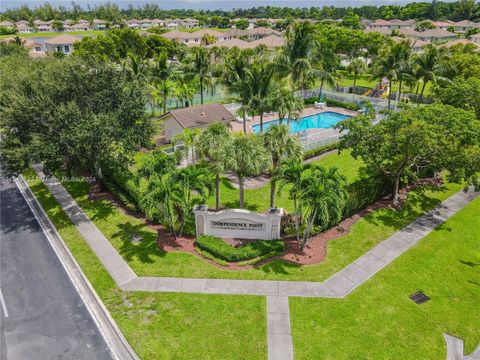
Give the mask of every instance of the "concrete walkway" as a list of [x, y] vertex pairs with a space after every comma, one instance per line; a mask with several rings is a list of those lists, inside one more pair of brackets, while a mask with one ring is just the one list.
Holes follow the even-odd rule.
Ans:
[[88, 217], [56, 178], [46, 179], [40, 168], [35, 168], [38, 174], [80, 232], [119, 287], [126, 291], [178, 292], [217, 294], [260, 295], [267, 296], [267, 331], [269, 354], [269, 359], [293, 359], [293, 347], [291, 341], [288, 301], [288, 296], [311, 297], [343, 298], [369, 279], [431, 232], [436, 227], [441, 224], [479, 195], [471, 189], [466, 193], [462, 191], [455, 194], [424, 215], [376, 246], [342, 270], [323, 282], [274, 281], [262, 280], [201, 279], [156, 277], [138, 277], [116, 250]]

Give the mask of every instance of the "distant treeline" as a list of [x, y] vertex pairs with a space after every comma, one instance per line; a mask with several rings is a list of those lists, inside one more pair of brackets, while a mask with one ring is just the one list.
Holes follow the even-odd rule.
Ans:
[[40, 19], [46, 21], [56, 19], [76, 19], [83, 18], [89, 20], [96, 18], [107, 20], [114, 23], [122, 19], [137, 18], [185, 18], [190, 17], [202, 20], [212, 17], [216, 17], [228, 19], [239, 18], [298, 18], [322, 20], [329, 19], [339, 19], [350, 13], [356, 14], [363, 18], [370, 19], [410, 19], [451, 20], [455, 21], [464, 20], [480, 20], [480, 5], [474, 0], [462, 0], [455, 2], [438, 2], [434, 0], [430, 2], [416, 2], [403, 5], [389, 5], [377, 6], [367, 5], [359, 7], [342, 7], [326, 6], [322, 7], [298, 8], [266, 6], [255, 7], [247, 9], [234, 9], [229, 11], [217, 10], [200, 10], [186, 9], [164, 10], [154, 3], [136, 7], [132, 5], [125, 9], [119, 8], [116, 4], [108, 3], [85, 9], [73, 2], [70, 7], [54, 6], [48, 3], [34, 8], [26, 6], [6, 10], [0, 14], [1, 19], [6, 19], [15, 21]]

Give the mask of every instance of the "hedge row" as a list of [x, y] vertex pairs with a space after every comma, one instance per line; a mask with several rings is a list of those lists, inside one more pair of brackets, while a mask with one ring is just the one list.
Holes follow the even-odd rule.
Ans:
[[229, 262], [239, 262], [254, 259], [269, 254], [274, 255], [283, 252], [285, 248], [284, 246], [284, 242], [280, 240], [261, 240], [252, 242], [240, 247], [236, 248], [226, 243], [222, 239], [212, 236], [202, 235], [196, 238], [196, 246], [217, 258]]
[[112, 194], [112, 195], [118, 199], [130, 210], [137, 211], [141, 211], [139, 204], [140, 196], [138, 188], [135, 183], [133, 179], [133, 175], [128, 171], [115, 171], [111, 169], [107, 166], [103, 166], [102, 169], [104, 177], [104, 181], [105, 185]]
[[[332, 106], [345, 108], [354, 111], [360, 110], [360, 106], [355, 103], [349, 102], [343, 102], [327, 98], [325, 100], [328, 106]], [[310, 98], [305, 98], [304, 100], [304, 104], [307, 105], [313, 105], [314, 103], [319, 101], [319, 97], [312, 97]]]
[[338, 145], [338, 143], [334, 143], [327, 145], [317, 148], [304, 152], [303, 157], [304, 160], [306, 160], [320, 155], [332, 150], [337, 149]]

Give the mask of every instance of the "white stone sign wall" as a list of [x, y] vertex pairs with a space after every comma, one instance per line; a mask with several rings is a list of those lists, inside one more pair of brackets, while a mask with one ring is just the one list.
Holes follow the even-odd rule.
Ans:
[[225, 238], [232, 238], [255, 239], [271, 240], [280, 238], [280, 222], [284, 213], [283, 209], [276, 209], [266, 214], [262, 214], [242, 209], [234, 209], [224, 210], [216, 212], [212, 211], [208, 211], [208, 206], [204, 205], [194, 207], [196, 226], [196, 235], [210, 235]]

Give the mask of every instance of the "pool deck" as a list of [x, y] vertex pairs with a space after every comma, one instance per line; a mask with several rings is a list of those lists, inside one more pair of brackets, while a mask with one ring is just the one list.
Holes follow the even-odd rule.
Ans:
[[[333, 112], [338, 113], [344, 115], [355, 116], [359, 113], [357, 111], [353, 111], [338, 107], [328, 107], [325, 109], [320, 109], [312, 107], [308, 107], [303, 109], [299, 117], [304, 117], [318, 114], [326, 112]], [[305, 131], [309, 136], [313, 136], [316, 138], [326, 138], [338, 134], [337, 130], [330, 128], [324, 129], [320, 128], [318, 129], [309, 129]], [[256, 116], [251, 120], [247, 122], [247, 133], [252, 133], [252, 126], [260, 123], [260, 116]], [[231, 123], [232, 131], [237, 132], [243, 132], [243, 123], [241, 122], [235, 121]], [[276, 115], [268, 115], [263, 117], [263, 123], [274, 120], [278, 120], [278, 116]]]

